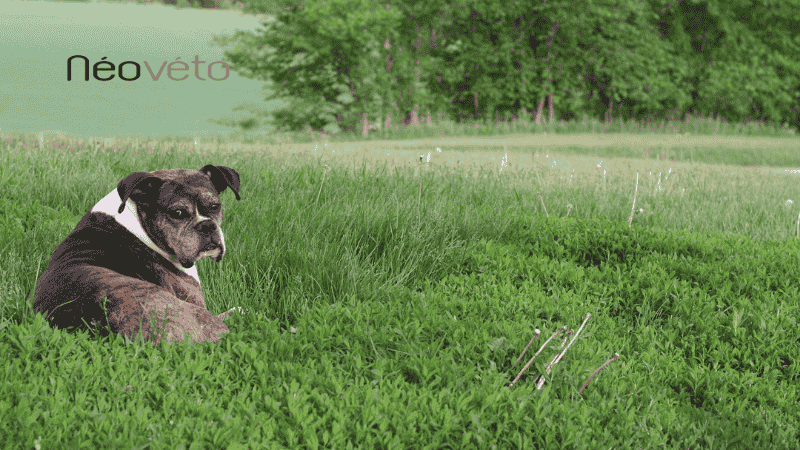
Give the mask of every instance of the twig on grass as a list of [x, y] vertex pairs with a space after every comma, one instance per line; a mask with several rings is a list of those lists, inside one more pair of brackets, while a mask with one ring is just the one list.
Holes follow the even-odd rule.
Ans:
[[[575, 334], [573, 338], [562, 352], [554, 358], [551, 362], [545, 369], [546, 373], [549, 374], [553, 365], [560, 361], [560, 360], [573, 344], [576, 340], [584, 327], [591, 316], [591, 313], [587, 313], [583, 322], [581, 326]], [[537, 389], [541, 389], [544, 384], [545, 380], [544, 375], [541, 375], [537, 381]]]
[[526, 346], [525, 348], [514, 364], [513, 364], [511, 369], [512, 369], [519, 363], [526, 352], [535, 339], [539, 336], [540, 332], [540, 330], [539, 329], [535, 329], [534, 334], [532, 338]]
[[567, 343], [567, 341], [571, 335], [575, 334], [574, 330], [569, 330], [565, 336], [562, 342], [558, 348], [561, 349], [563, 349]]
[[541, 193], [540, 191], [537, 191], [538, 196], [539, 194], [540, 200], [541, 202], [547, 217], [549, 217], [549, 215], [547, 211], [546, 206]]
[[323, 177], [318, 194], [317, 199], [316, 197], [315, 203], [318, 202], [320, 196], [321, 190], [324, 184], [325, 178], [325, 176], [328, 170], [330, 170], [330, 168], [326, 165], [324, 169], [323, 170]]
[[639, 172], [637, 168], [637, 171], [636, 184], [634, 196], [631, 213], [629, 219], [629, 228], [631, 227], [634, 213], [635, 206], [636, 196], [638, 192], [638, 186]]
[[418, 202], [418, 207], [421, 203], [421, 199], [422, 181], [422, 162], [424, 155], [420, 155], [419, 161], [420, 179], [419, 189]]
[[568, 206], [568, 210], [566, 216], [567, 217], [568, 217], [570, 213], [573, 208], [573, 205], [571, 204], [566, 205]]
[[[420, 181], [418, 199], [418, 207], [421, 203], [421, 193], [423, 185], [422, 170], [424, 164], [430, 163], [432, 154], [432, 152], [428, 150], [427, 154], [420, 155], [419, 159]], [[437, 147], [436, 150], [439, 153], [441, 153], [441, 149]], [[424, 158], [424, 163], [422, 162]]]
[[499, 176], [502, 176], [502, 172], [503, 168], [508, 166], [508, 162], [507, 145], [504, 145], [504, 155], [500, 163]]
[[562, 327], [555, 331], [551, 337], [545, 341], [538, 351], [534, 355], [522, 369], [515, 378], [510, 384], [507, 388], [513, 387], [515, 383], [519, 380], [524, 373], [534, 361], [552, 339], [556, 337], [560, 332], [566, 329], [566, 326], [562, 326]]
[[580, 395], [589, 384], [596, 375], [609, 364], [615, 361], [619, 358], [619, 354], [615, 353], [613, 357], [600, 366], [587, 380], [582, 387], [578, 392]]
[[538, 172], [539, 172], [537, 167], [535, 157], [534, 160], [534, 171], [536, 175], [538, 185], [540, 188], [541, 190], [542, 184]]

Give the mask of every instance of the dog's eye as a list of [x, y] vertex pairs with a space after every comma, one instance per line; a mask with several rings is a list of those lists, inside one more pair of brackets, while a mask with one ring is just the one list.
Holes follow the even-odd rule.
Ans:
[[208, 207], [208, 212], [210, 213], [214, 213], [219, 211], [220, 210], [220, 206], [219, 204], [215, 204]]
[[181, 209], [174, 209], [176, 210], [171, 210], [169, 213], [170, 217], [177, 220], [187, 218], [189, 215], [185, 210]]

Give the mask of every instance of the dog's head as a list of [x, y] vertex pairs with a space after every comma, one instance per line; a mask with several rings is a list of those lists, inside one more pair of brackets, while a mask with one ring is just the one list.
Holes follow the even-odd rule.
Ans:
[[219, 194], [229, 186], [239, 201], [240, 178], [236, 170], [223, 166], [206, 165], [199, 170], [178, 169], [149, 172], [134, 172], [118, 183], [117, 191], [122, 202], [119, 213], [123, 211], [128, 198], [135, 203], [139, 223], [155, 245], [177, 260], [184, 268], [191, 268], [201, 257], [208, 256], [219, 262], [225, 254], [224, 237], [220, 228], [223, 217]]

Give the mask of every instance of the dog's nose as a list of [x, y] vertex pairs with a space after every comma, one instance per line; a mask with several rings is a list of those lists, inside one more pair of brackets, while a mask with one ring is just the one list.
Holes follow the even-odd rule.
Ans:
[[205, 220], [196, 225], [196, 229], [199, 233], [206, 234], [210, 234], [214, 233], [217, 229], [216, 224], [211, 220]]

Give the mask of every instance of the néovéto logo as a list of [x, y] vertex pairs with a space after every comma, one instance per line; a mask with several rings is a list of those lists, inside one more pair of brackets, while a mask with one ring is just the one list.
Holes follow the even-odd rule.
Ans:
[[[117, 68], [111, 61], [105, 61], [108, 57], [104, 57], [92, 66], [92, 72], [94, 79], [101, 81], [110, 81], [116, 76], [112, 73], [108, 74], [98, 72], [112, 72], [116, 71], [119, 78], [125, 81], [135, 81], [141, 76], [141, 67], [137, 62], [131, 61], [124, 61]], [[207, 70], [207, 75], [209, 79], [216, 81], [221, 81], [228, 78], [230, 72], [229, 67], [225, 62], [215, 61], [208, 65]], [[167, 68], [167, 77], [174, 81], [182, 81], [190, 76], [184, 73], [182, 78], [175, 78], [171, 72], [185, 71], [189, 69], [189, 65], [177, 56], [176, 61], [170, 62]], [[67, 78], [70, 82], [72, 78], [72, 60], [76, 58], [82, 59], [84, 63], [84, 77], [85, 81], [89, 81], [90, 70], [89, 59], [82, 55], [74, 55], [67, 59]], [[167, 64], [167, 60], [162, 63], [157, 73], [155, 74], [146, 60], [144, 64], [154, 81], [158, 81], [161, 76], [164, 69]], [[225, 70], [225, 76], [221, 78], [215, 78], [212, 75], [212, 66], [215, 64], [221, 64]], [[206, 81], [200, 75], [200, 65], [206, 63], [206, 61], [200, 61], [197, 54], [193, 63], [195, 66], [194, 74], [197, 79], [201, 81]], [[129, 78], [123, 75], [123, 66], [132, 65], [135, 69], [135, 77]], [[172, 67], [175, 65], [183, 65], [183, 67]]]

